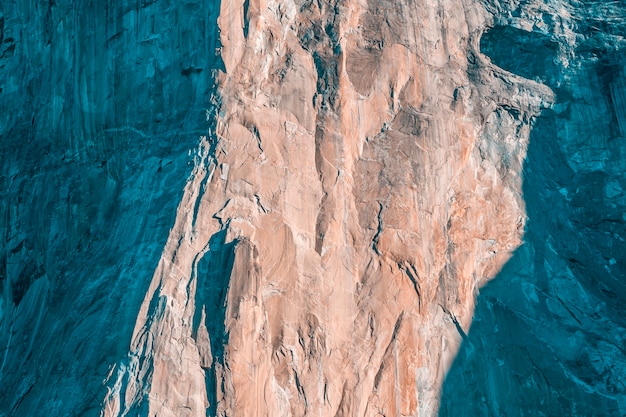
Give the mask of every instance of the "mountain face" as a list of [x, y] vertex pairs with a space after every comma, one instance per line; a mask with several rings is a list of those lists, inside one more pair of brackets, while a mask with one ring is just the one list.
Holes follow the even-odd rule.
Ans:
[[[472, 327], [446, 380], [443, 391], [440, 416], [516, 415], [521, 416], [621, 416], [626, 414], [626, 342], [626, 228], [626, 197], [623, 190], [626, 185], [626, 55], [623, 48], [626, 31], [626, 2], [551, 2], [521, 4], [514, 14], [493, 6], [496, 27], [482, 36], [481, 47], [496, 65], [548, 85], [555, 94], [555, 103], [534, 121], [524, 168], [523, 196], [528, 217], [523, 244], [494, 280], [481, 289]], [[527, 32], [529, 20], [533, 22], [534, 33]]]
[[0, 416], [249, 416], [626, 415], [626, 321], [626, 214], [626, 89], [624, 45], [626, 6], [622, 1], [238, 0], [36, 2], [9, 0], [0, 5], [0, 184], [3, 197], [0, 284]]

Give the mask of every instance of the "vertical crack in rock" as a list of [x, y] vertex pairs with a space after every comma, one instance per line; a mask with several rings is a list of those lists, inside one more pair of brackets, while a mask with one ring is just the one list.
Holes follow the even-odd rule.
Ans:
[[[203, 137], [194, 161], [195, 165], [177, 212], [176, 220], [136, 323], [130, 354], [127, 363], [118, 370], [117, 380], [105, 399], [103, 415], [123, 415], [146, 412], [152, 415], [176, 415], [183, 408], [193, 415], [203, 415], [208, 407], [204, 373], [201, 364], [207, 362], [207, 358], [201, 358], [200, 353], [217, 355], [216, 350], [204, 345], [204, 351], [196, 346], [198, 329], [201, 325], [196, 317], [196, 307], [201, 312], [203, 307], [195, 305], [200, 277], [198, 273], [198, 264], [207, 253], [219, 253], [219, 238], [211, 237], [211, 230], [206, 223], [202, 229], [197, 228], [197, 200], [205, 198], [204, 187], [219, 181], [209, 170], [216, 165], [210, 152], [213, 147]], [[178, 381], [174, 392], [169, 388], [171, 379]], [[219, 338], [219, 333], [212, 336]]]

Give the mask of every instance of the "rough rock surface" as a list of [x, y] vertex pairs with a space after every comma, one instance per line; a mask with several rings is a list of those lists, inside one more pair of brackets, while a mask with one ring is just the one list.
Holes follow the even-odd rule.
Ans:
[[626, 185], [626, 56], [624, 52], [626, 29], [626, 4], [622, 2], [561, 2], [519, 4], [491, 8], [499, 26], [482, 38], [482, 48], [496, 64], [529, 78], [540, 79], [556, 92], [555, 105], [537, 119], [532, 130], [524, 172], [523, 192], [528, 218], [524, 242], [498, 276], [481, 290], [472, 328], [445, 383], [440, 416], [510, 415], [523, 416], [622, 416], [626, 414], [626, 308], [626, 197], [623, 190]]
[[189, 150], [197, 147], [199, 137], [207, 132], [206, 114], [213, 88], [212, 69], [220, 66], [215, 54], [219, 36], [214, 28], [219, 10], [212, 0], [179, 2], [84, 1], [58, 0], [52, 2], [3, 0], [0, 4], [0, 231], [0, 416], [76, 416], [99, 415], [105, 391], [102, 384], [112, 366], [126, 356], [137, 313], [163, 249], [190, 167]]
[[137, 409], [158, 416], [208, 415], [305, 415], [338, 416], [437, 414], [440, 383], [470, 322], [476, 287], [494, 275], [520, 241], [524, 218], [520, 175], [532, 116], [552, 98], [548, 87], [510, 75], [490, 65], [478, 52], [479, 37], [490, 17], [479, 4], [425, 2], [420, 8], [404, 2], [301, 2], [223, 1], [219, 16], [224, 70], [219, 79], [219, 105], [212, 130], [201, 145], [171, 233], [138, 317], [128, 361], [123, 363], [105, 403], [105, 416], [134, 414]]
[[[1, 122], [2, 186], [4, 190], [0, 320], [0, 415], [317, 416], [437, 415], [445, 373], [453, 366], [445, 384], [441, 412], [448, 415], [521, 414], [525, 397], [538, 399], [528, 415], [578, 413], [577, 386], [590, 391], [587, 411], [625, 412], [618, 371], [624, 363], [620, 302], [624, 300], [623, 157], [624, 100], [620, 25], [599, 25], [603, 6], [595, 3], [372, 0], [201, 0], [193, 1], [88, 4], [60, 1], [44, 6], [16, 2], [4, 7], [0, 18]], [[527, 207], [530, 218], [526, 241], [501, 274], [532, 259], [528, 272], [484, 289], [494, 302], [478, 303], [478, 321], [468, 335], [478, 289], [499, 272], [522, 241]], [[572, 347], [553, 376], [559, 382], [529, 383], [524, 394], [515, 394], [517, 375], [546, 375], [554, 362], [547, 354], [553, 341]], [[525, 333], [488, 342], [489, 325], [501, 318], [498, 306], [510, 301]], [[550, 106], [553, 112], [538, 120], [532, 138], [554, 134], [560, 141], [540, 140], [532, 176], [523, 166], [534, 117]], [[523, 42], [538, 40], [524, 60], [537, 71], [526, 70], [507, 44], [492, 40], [517, 38]], [[605, 56], [611, 79], [589, 77]], [[551, 222], [547, 213], [560, 208], [572, 221]], [[589, 374], [600, 358], [615, 374]], [[543, 358], [530, 364], [519, 360], [522, 351]], [[483, 359], [512, 365], [496, 373]], [[607, 261], [606, 273], [593, 270], [603, 255]], [[576, 245], [581, 235], [594, 236], [591, 244]], [[555, 292], [581, 308], [576, 313]], [[452, 364], [462, 342], [462, 355]], [[604, 201], [608, 211], [595, 210]]]

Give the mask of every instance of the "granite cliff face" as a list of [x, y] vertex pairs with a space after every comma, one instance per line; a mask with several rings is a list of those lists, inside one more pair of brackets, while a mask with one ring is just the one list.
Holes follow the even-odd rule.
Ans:
[[206, 115], [214, 85], [212, 70], [221, 66], [214, 50], [219, 46], [216, 25], [218, 10], [212, 1], [168, 2], [34, 1], [10, 0], [0, 2], [0, 192], [2, 196], [0, 255], [0, 416], [48, 416], [99, 415], [105, 391], [102, 382], [113, 365], [126, 355], [138, 311], [172, 225], [191, 162], [189, 150], [197, 147], [199, 137], [207, 132]]
[[[315, 416], [438, 415], [485, 414], [542, 415], [626, 412], [618, 377], [624, 362], [621, 304], [623, 297], [623, 92], [621, 3], [430, 1], [223, 0], [219, 3], [197, 1], [75, 5], [66, 0], [44, 7], [21, 1], [4, 8], [1, 19], [2, 120], [3, 254], [0, 343], [4, 348], [1, 370], [0, 415]], [[476, 323], [469, 332], [477, 293], [504, 266], [501, 275], [479, 297]], [[530, 375], [523, 394], [515, 394], [516, 375]], [[501, 339], [492, 329], [520, 327], [520, 333]], [[548, 353], [571, 348], [555, 362]], [[552, 222], [548, 214], [557, 209], [565, 215]], [[495, 307], [510, 304], [511, 318]], [[616, 21], [601, 26], [609, 11]], [[536, 398], [534, 409], [521, 400]], [[605, 258], [608, 270], [595, 270]]]
[[472, 328], [445, 383], [440, 415], [450, 416], [501, 415], [540, 416], [563, 415], [596, 416], [623, 416], [626, 412], [626, 354], [624, 337], [626, 333], [624, 302], [626, 295], [625, 165], [626, 161], [624, 42], [626, 31], [626, 4], [622, 2], [551, 2], [544, 4], [521, 3], [511, 11], [495, 4], [492, 10], [498, 26], [482, 38], [482, 49], [498, 65], [529, 78], [541, 80], [555, 92], [555, 104], [534, 122], [524, 169], [523, 192], [528, 218], [523, 244], [496, 278], [481, 290]]

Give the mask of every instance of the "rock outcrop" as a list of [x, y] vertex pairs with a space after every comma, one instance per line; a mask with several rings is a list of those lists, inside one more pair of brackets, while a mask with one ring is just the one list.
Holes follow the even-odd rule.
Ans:
[[123, 415], [146, 409], [149, 415], [218, 415], [436, 415], [440, 385], [471, 320], [477, 287], [495, 274], [519, 243], [524, 223], [521, 172], [531, 118], [553, 98], [547, 86], [503, 72], [479, 53], [479, 39], [490, 18], [481, 4], [425, 2], [420, 8], [404, 2], [293, 2], [223, 1], [219, 21], [225, 71], [220, 74], [214, 125], [201, 146], [166, 247], [139, 315], [130, 352], [105, 402], [105, 416]]
[[[619, 59], [605, 62], [611, 79], [601, 76], [602, 95], [583, 83], [591, 66], [611, 52], [619, 55], [623, 35], [595, 20], [605, 6], [563, 2], [494, 2], [462, 0], [246, 0], [151, 2], [75, 6], [68, 0], [43, 7], [16, 2], [2, 11], [0, 69], [10, 75], [2, 88], [2, 156], [2, 182], [8, 204], [3, 207], [3, 294], [0, 306], [0, 346], [4, 347], [0, 372], [0, 415], [203, 416], [434, 416], [440, 411], [451, 415], [516, 414], [524, 405], [493, 406], [513, 397], [509, 367], [495, 377], [474, 352], [488, 330], [479, 322], [470, 330], [476, 297], [483, 285], [496, 276], [522, 242], [525, 227], [529, 237], [504, 270], [542, 253], [544, 276], [573, 296], [604, 302], [603, 311], [555, 307], [550, 290], [534, 291], [538, 284], [526, 278], [492, 296], [499, 300], [520, 299], [516, 312], [548, 304], [551, 316], [543, 321], [540, 307], [520, 319], [527, 329], [550, 320], [570, 320], [561, 337], [574, 337], [558, 383], [528, 384], [528, 397], [550, 395], [549, 414], [577, 411], [575, 397], [553, 394], [582, 379], [598, 396], [592, 406], [624, 412], [617, 365], [624, 363], [619, 316], [623, 295], [623, 177], [619, 142], [623, 135], [623, 75]], [[601, 186], [612, 211], [593, 220], [595, 201], [572, 206], [576, 221], [565, 224], [544, 220], [536, 194], [566, 210], [582, 179], [588, 187]], [[594, 353], [610, 344], [614, 374], [586, 381], [587, 373], [571, 371], [594, 334], [604, 337]], [[538, 159], [535, 178], [524, 163], [533, 120], [547, 108], [553, 108], [532, 135], [560, 132], [560, 144], [548, 147], [550, 158]], [[607, 274], [595, 279], [590, 271], [601, 252], [608, 255]], [[603, 125], [588, 147], [582, 147], [581, 130]], [[546, 335], [526, 349], [541, 355], [552, 346]], [[570, 242], [580, 233], [597, 236], [585, 249]], [[545, 376], [548, 363], [532, 362], [523, 371]], [[497, 338], [485, 357], [499, 361], [503, 342]], [[531, 54], [499, 39], [530, 41]], [[576, 275], [555, 273], [567, 259]], [[594, 249], [608, 232], [612, 239], [605, 249]], [[603, 314], [602, 327], [584, 320]], [[610, 10], [619, 17], [624, 8], [617, 1]], [[491, 384], [487, 395], [479, 388], [484, 380]], [[604, 380], [614, 381], [611, 389], [599, 387]], [[515, 363], [519, 350], [505, 358]]]

